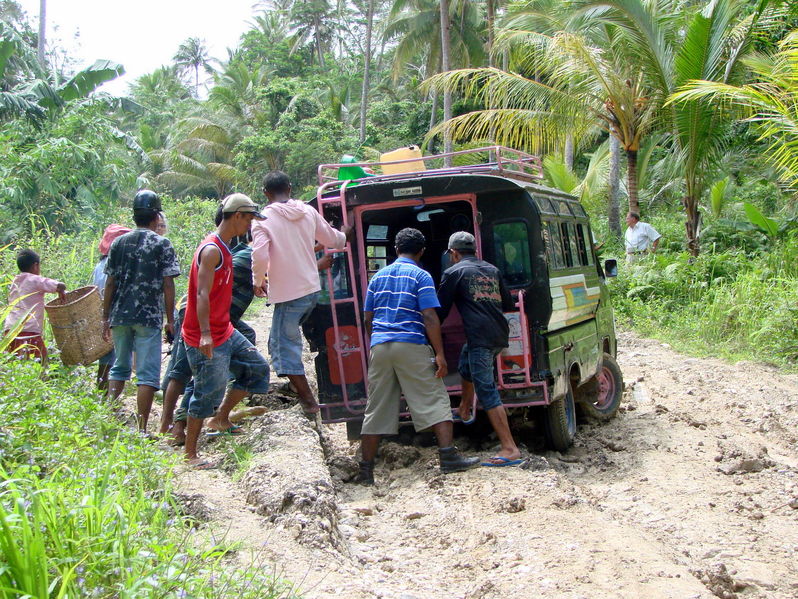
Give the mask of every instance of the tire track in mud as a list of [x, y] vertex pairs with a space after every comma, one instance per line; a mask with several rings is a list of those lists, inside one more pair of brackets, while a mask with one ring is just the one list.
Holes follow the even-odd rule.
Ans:
[[[297, 409], [276, 410], [249, 425], [248, 438], [234, 440], [258, 448], [249, 469], [235, 484], [226, 473], [184, 473], [178, 478], [178, 488], [215, 504], [209, 522], [199, 529], [200, 536], [229, 527], [229, 539], [242, 542], [236, 558], [244, 564], [269, 565], [298, 584], [307, 597], [410, 599], [504, 599], [522, 597], [793, 597], [798, 595], [798, 510], [789, 504], [798, 498], [796, 432], [798, 424], [798, 380], [757, 365], [732, 366], [718, 361], [683, 358], [657, 342], [622, 333], [618, 358], [628, 387], [621, 414], [608, 425], [580, 425], [576, 445], [568, 454], [534, 452], [528, 468], [484, 468], [449, 476], [437, 473], [435, 450], [386, 444], [376, 472], [376, 488], [357, 487], [345, 481], [356, 471], [355, 446], [348, 443], [343, 425], [320, 426], [321, 444]], [[255, 322], [258, 331], [268, 331], [269, 312]], [[259, 487], [266, 501], [255, 498], [251, 489]], [[474, 451], [463, 438], [457, 442], [467, 451]], [[490, 441], [480, 455], [489, 456]]]

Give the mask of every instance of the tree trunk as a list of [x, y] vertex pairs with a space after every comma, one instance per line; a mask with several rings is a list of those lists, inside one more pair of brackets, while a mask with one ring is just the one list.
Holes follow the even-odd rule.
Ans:
[[432, 103], [430, 120], [429, 129], [430, 131], [434, 127], [437, 120], [437, 116], [438, 94], [431, 90], [430, 94]]
[[37, 47], [37, 54], [38, 60], [42, 68], [46, 70], [45, 43], [46, 45], [46, 0], [40, 0], [39, 32]]
[[363, 79], [361, 98], [360, 123], [360, 131], [359, 140], [361, 145], [365, 142], [366, 136], [366, 120], [370, 79], [371, 43], [373, 23], [374, 4], [374, 0], [369, 0], [367, 10], [367, 23]]
[[618, 239], [621, 235], [619, 191], [620, 173], [620, 141], [611, 134], [609, 138], [610, 160], [608, 175], [608, 227], [611, 234]]
[[488, 57], [488, 66], [492, 68], [494, 64], [493, 50], [495, 41], [495, 0], [487, 0], [486, 14], [487, 18], [488, 38], [488, 45], [487, 49]]
[[574, 158], [574, 142], [573, 135], [569, 133], [566, 137], [564, 149], [564, 161], [566, 166], [569, 170], [573, 171]]
[[631, 212], [640, 213], [639, 207], [638, 194], [637, 154], [637, 150], [626, 150], [627, 160], [627, 183], [629, 210]]
[[[441, 45], [442, 71], [447, 73], [450, 69], [450, 50], [451, 46], [450, 37], [450, 23], [449, 0], [441, 0], [440, 5], [441, 33]], [[443, 106], [444, 112], [443, 117], [444, 123], [448, 123], [452, 117], [452, 93], [447, 88], [443, 95]], [[444, 153], [452, 152], [453, 145], [451, 132], [446, 128], [444, 131]], [[452, 163], [451, 156], [444, 159], [444, 167], [451, 167]]]
[[194, 65], [195, 73], [195, 97], [199, 99], [198, 90], [198, 77], [199, 65]]
[[696, 257], [700, 254], [699, 236], [700, 232], [700, 213], [698, 210], [698, 198], [694, 195], [688, 193], [683, 199], [684, 206], [687, 219], [685, 223], [687, 240], [687, 249], [691, 256]]
[[314, 18], [314, 35], [318, 52], [319, 66], [323, 68], [325, 65], [323, 53], [321, 36], [320, 29], [320, 20], [317, 14]]

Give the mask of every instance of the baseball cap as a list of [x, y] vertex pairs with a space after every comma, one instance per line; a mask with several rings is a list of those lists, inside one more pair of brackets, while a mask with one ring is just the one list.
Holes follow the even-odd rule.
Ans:
[[451, 235], [448, 242], [448, 248], [460, 251], [461, 250], [476, 252], [476, 242], [475, 238], [472, 234], [465, 231], [458, 231]]
[[257, 205], [247, 196], [241, 193], [235, 193], [226, 197], [222, 204], [222, 212], [227, 213], [238, 212], [254, 214], [256, 219], [265, 220], [267, 217], [260, 213]]

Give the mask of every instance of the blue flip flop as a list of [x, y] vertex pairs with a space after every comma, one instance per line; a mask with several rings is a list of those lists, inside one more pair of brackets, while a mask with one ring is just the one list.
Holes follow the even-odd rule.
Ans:
[[225, 436], [240, 436], [245, 434], [244, 430], [239, 425], [233, 425], [225, 430], [214, 430], [206, 433], [206, 437], [213, 438]]
[[460, 417], [458, 409], [452, 409], [452, 416], [453, 420], [457, 422], [461, 422], [466, 425], [469, 425], [474, 423], [476, 419], [476, 410], [472, 410], [471, 416], [468, 420], [464, 420]]
[[498, 463], [493, 463], [489, 461], [483, 462], [480, 464], [485, 467], [496, 467], [517, 466], [525, 461], [521, 458], [513, 460], [500, 456], [494, 456], [488, 460], [495, 460], [500, 462]]

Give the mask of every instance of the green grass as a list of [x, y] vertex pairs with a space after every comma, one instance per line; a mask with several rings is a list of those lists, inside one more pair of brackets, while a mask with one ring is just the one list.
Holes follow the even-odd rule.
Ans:
[[241, 571], [231, 567], [227, 554], [233, 549], [223, 541], [203, 547], [182, 513], [173, 496], [172, 471], [176, 458], [119, 423], [93, 388], [90, 369], [52, 366], [44, 379], [37, 363], [0, 356], [0, 597], [88, 597], [109, 598], [207, 597], [270, 598], [295, 596], [289, 584], [265, 573], [270, 569], [259, 567]]
[[790, 236], [759, 253], [729, 250], [722, 253], [706, 252], [693, 261], [684, 253], [659, 252], [632, 266], [620, 265], [618, 279], [610, 284], [616, 315], [621, 326], [629, 327], [644, 335], [656, 337], [670, 343], [675, 349], [698, 355], [720, 357], [732, 360], [746, 359], [770, 363], [791, 370], [798, 368], [798, 263], [798, 237]]

